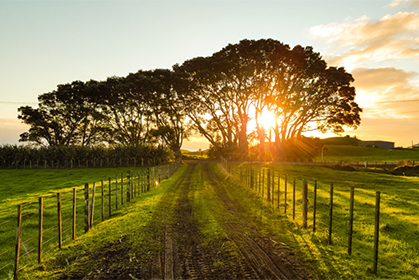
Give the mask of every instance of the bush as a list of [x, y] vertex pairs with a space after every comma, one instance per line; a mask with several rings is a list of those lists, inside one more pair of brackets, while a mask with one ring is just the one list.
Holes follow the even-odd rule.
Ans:
[[140, 146], [109, 146], [111, 147], [99, 146], [88, 147], [84, 146], [59, 146], [37, 147], [10, 145], [4, 145], [0, 147], [0, 168], [7, 168], [38, 167], [68, 167], [72, 166], [77, 167], [100, 167], [127, 166], [134, 165], [141, 166], [141, 164], [148, 165], [154, 165], [168, 162], [174, 156], [167, 148], [148, 145]]

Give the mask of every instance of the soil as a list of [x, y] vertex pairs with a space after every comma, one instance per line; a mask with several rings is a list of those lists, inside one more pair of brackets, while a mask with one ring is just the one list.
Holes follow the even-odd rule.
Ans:
[[[148, 261], [138, 263], [134, 261], [129, 265], [117, 265], [122, 258], [121, 254], [125, 256], [130, 253], [128, 241], [116, 243], [100, 252], [92, 253], [91, 258], [104, 261], [98, 265], [97, 274], [93, 275], [85, 275], [79, 278], [90, 279], [230, 279], [315, 279], [310, 270], [297, 260], [297, 258], [291, 250], [282, 246], [282, 242], [272, 235], [261, 230], [257, 224], [246, 217], [244, 209], [228, 196], [225, 188], [219, 183], [224, 179], [217, 176], [205, 162], [189, 162], [186, 174], [176, 183], [179, 189], [180, 195], [175, 203], [174, 216], [170, 224], [166, 224], [163, 229], [153, 229], [151, 224], [149, 230], [156, 230], [157, 234], [155, 241], [161, 244]], [[210, 243], [204, 241], [199, 222], [195, 219], [193, 206], [194, 190], [197, 186], [192, 184], [191, 178], [197, 168], [197, 164], [202, 164], [203, 171], [201, 175], [216, 191], [217, 195], [228, 214], [228, 218], [222, 218], [218, 221], [228, 237], [215, 240]], [[231, 254], [231, 248], [235, 248], [235, 254]]]

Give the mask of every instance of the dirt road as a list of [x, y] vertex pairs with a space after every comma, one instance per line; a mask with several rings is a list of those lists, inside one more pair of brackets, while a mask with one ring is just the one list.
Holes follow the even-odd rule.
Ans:
[[[278, 250], [277, 245], [280, 241], [275, 241], [272, 236], [261, 234], [256, 224], [246, 218], [245, 211], [241, 205], [237, 205], [228, 195], [222, 183], [224, 179], [212, 171], [207, 163], [189, 164], [187, 176], [185, 183], [181, 185], [181, 196], [178, 201], [175, 211], [177, 219], [176, 223], [167, 227], [166, 233], [165, 260], [164, 279], [292, 279], [306, 279], [311, 278], [310, 274], [296, 261], [292, 253], [288, 250]], [[194, 216], [193, 201], [194, 188], [190, 178], [200, 169], [203, 181], [211, 186], [216, 191], [217, 197], [222, 203], [226, 214], [224, 218], [218, 221], [227, 235], [224, 241], [234, 243], [234, 247], [238, 249], [238, 254], [232, 256], [222, 249], [222, 244], [208, 246], [204, 244], [199, 222]]]
[[[159, 249], [155, 250], [150, 261], [139, 265], [121, 266], [115, 265], [122, 259], [121, 254], [133, 254], [126, 246], [119, 250], [115, 248], [105, 248], [97, 255], [92, 257], [106, 259], [101, 270], [109, 272], [83, 277], [87, 279], [93, 278], [134, 279], [314, 279], [309, 270], [296, 260], [295, 255], [288, 249], [280, 245], [281, 241], [264, 229], [248, 215], [248, 209], [230, 195], [228, 189], [233, 186], [221, 173], [215, 172], [213, 165], [200, 162], [188, 163], [185, 173], [170, 186], [164, 201], [166, 214], [154, 213], [156, 224], [163, 225], [158, 227], [150, 223], [147, 230], [156, 231], [156, 241], [160, 244]], [[164, 219], [164, 223], [157, 223], [159, 219]], [[76, 275], [68, 275], [70, 279]]]

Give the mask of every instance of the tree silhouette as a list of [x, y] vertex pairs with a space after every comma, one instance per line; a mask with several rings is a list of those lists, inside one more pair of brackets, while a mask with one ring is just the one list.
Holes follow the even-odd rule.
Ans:
[[28, 132], [21, 134], [19, 141], [23, 142], [30, 141], [39, 144], [47, 144], [51, 146], [82, 145], [88, 145], [102, 142], [100, 135], [107, 117], [103, 112], [100, 103], [101, 98], [100, 93], [100, 83], [93, 80], [87, 82], [75, 81], [74, 82], [57, 86], [57, 89], [49, 93], [44, 93], [38, 97], [39, 103], [38, 108], [33, 108], [29, 106], [23, 106], [18, 109], [19, 114], [18, 117], [22, 122], [31, 126]]
[[[39, 107], [35, 109], [28, 106], [19, 108], [19, 119], [31, 126], [28, 132], [21, 134], [21, 141], [31, 141], [39, 144], [46, 143], [52, 146], [110, 144], [120, 144], [125, 146], [162, 145], [170, 147], [179, 158], [183, 140], [193, 128], [210, 141], [212, 148], [211, 154], [246, 158], [249, 153], [249, 140], [258, 139], [262, 156], [265, 141], [271, 138], [261, 121], [261, 115], [267, 111], [274, 112], [277, 124], [272, 128], [275, 138], [275, 145], [269, 145], [274, 155], [297, 147], [309, 146], [310, 140], [302, 138], [304, 132], [312, 129], [340, 133], [347, 127], [356, 128], [360, 123], [360, 114], [362, 110], [355, 101], [355, 89], [351, 84], [355, 79], [341, 67], [329, 67], [319, 54], [310, 47], [296, 46], [292, 48], [276, 40], [270, 39], [255, 40], [243, 40], [236, 44], [230, 44], [209, 57], [197, 57], [175, 65], [172, 69], [140, 70], [125, 77], [111, 77], [104, 81], [75, 82], [57, 86], [57, 90], [39, 96]], [[249, 120], [255, 120], [256, 126], [255, 131], [249, 131]], [[294, 153], [295, 155], [312, 154], [313, 153]], [[296, 146], [292, 143], [305, 143]]]

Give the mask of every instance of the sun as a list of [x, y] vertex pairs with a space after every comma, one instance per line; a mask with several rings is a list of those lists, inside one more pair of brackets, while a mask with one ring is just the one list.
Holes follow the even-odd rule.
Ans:
[[268, 110], [264, 110], [261, 115], [260, 118], [260, 123], [265, 129], [269, 129], [275, 127], [276, 123], [276, 118], [274, 112]]

